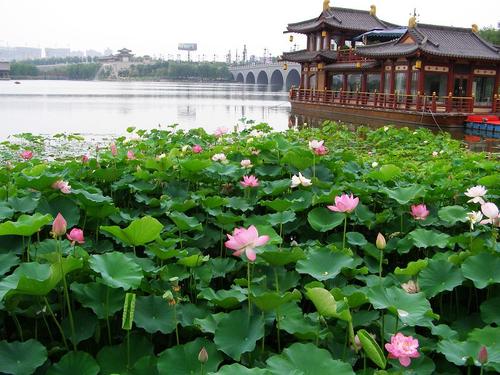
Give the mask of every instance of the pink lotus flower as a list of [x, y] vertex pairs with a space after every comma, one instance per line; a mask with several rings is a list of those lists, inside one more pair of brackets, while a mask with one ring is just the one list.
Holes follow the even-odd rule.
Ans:
[[486, 347], [484, 346], [483, 345], [480, 349], [478, 356], [478, 361], [483, 365], [488, 362], [488, 352]]
[[201, 146], [197, 144], [195, 144], [192, 148], [192, 152], [196, 154], [201, 153], [203, 150]]
[[341, 196], [336, 196], [335, 199], [335, 205], [326, 206], [329, 210], [336, 212], [344, 212], [351, 213], [356, 208], [359, 203], [359, 199], [358, 197], [354, 198], [352, 193], [350, 196], [346, 194], [342, 194]]
[[67, 223], [63, 216], [59, 213], [58, 213], [52, 224], [52, 230], [51, 232], [54, 237], [59, 237], [65, 234], [66, 232], [67, 227]]
[[110, 146], [110, 148], [112, 156], [117, 156], [118, 153], [116, 144], [114, 143], [113, 142]]
[[230, 130], [227, 128], [223, 127], [219, 127], [215, 130], [214, 134], [217, 138], [222, 136], [228, 132]]
[[487, 191], [484, 186], [478, 185], [468, 189], [464, 194], [465, 195], [473, 199], [471, 199], [466, 202], [471, 203], [475, 203], [484, 204], [485, 202], [482, 198], [486, 195]]
[[244, 187], [258, 187], [259, 185], [259, 179], [252, 175], [249, 176], [243, 176], [243, 181], [240, 181], [240, 184]]
[[19, 155], [25, 160], [30, 160], [33, 156], [33, 152], [29, 150], [25, 150]]
[[255, 261], [256, 257], [255, 249], [256, 247], [265, 245], [269, 240], [269, 236], [265, 235], [259, 237], [256, 227], [252, 225], [248, 229], [242, 228], [235, 228], [232, 235], [227, 234], [228, 239], [225, 243], [226, 247], [234, 251], [233, 254], [235, 256], [241, 256], [244, 252], [249, 261]]
[[311, 140], [313, 141], [309, 141], [309, 148], [314, 151], [316, 149], [321, 147], [325, 147], [322, 145], [324, 144], [324, 140], [319, 141], [315, 140]]
[[418, 351], [418, 345], [419, 347], [418, 339], [415, 339], [411, 336], [405, 336], [401, 333], [397, 333], [391, 337], [391, 343], [386, 343], [385, 346], [386, 349], [389, 353], [389, 358], [398, 359], [401, 365], [405, 367], [409, 366], [411, 362], [411, 358], [418, 358], [420, 355]]
[[77, 228], [73, 228], [68, 235], [67, 233], [66, 235], [67, 239], [71, 241], [73, 246], [75, 245], [75, 242], [82, 244], [85, 242], [84, 239], [84, 233], [82, 229]]
[[84, 164], [89, 162], [89, 156], [88, 154], [84, 154], [81, 159], [82, 163]]
[[71, 187], [68, 182], [61, 180], [59, 180], [55, 182], [50, 186], [54, 189], [59, 190], [63, 193], [66, 194], [72, 193], [71, 192]]
[[427, 209], [426, 205], [424, 204], [420, 204], [418, 205], [412, 205], [411, 208], [411, 214], [415, 220], [425, 220], [429, 214], [430, 213]]
[[127, 159], [130, 160], [135, 160], [136, 158], [134, 152], [132, 150], [128, 150], [127, 153]]
[[314, 153], [318, 156], [322, 156], [328, 154], [328, 148], [327, 148], [323, 145], [321, 145], [321, 146], [314, 149], [313, 150]]
[[500, 216], [498, 207], [493, 203], [489, 202], [488, 202], [481, 205], [481, 209], [482, 213], [489, 219], [482, 220], [479, 224], [491, 224], [495, 226], [500, 226]]

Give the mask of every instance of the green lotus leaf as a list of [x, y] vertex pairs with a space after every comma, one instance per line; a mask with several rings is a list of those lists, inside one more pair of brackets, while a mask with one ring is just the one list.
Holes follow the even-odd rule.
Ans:
[[298, 260], [305, 259], [306, 255], [302, 249], [298, 247], [293, 247], [289, 249], [281, 249], [267, 250], [260, 253], [259, 252], [259, 256], [263, 258], [268, 263], [273, 266], [284, 266], [284, 265], [297, 262]]
[[156, 219], [150, 216], [146, 216], [139, 219], [134, 220], [124, 229], [117, 226], [100, 226], [101, 231], [109, 233], [117, 238], [126, 245], [131, 246], [140, 246], [153, 241], [158, 237], [163, 229], [163, 225]]
[[500, 326], [500, 313], [499, 315], [500, 307], [500, 297], [493, 297], [495, 298], [490, 298], [483, 302], [480, 307], [482, 320], [488, 324], [494, 323]]
[[37, 212], [32, 215], [21, 215], [16, 222], [8, 221], [0, 224], [0, 235], [9, 235], [30, 236], [36, 233], [43, 227], [48, 224], [52, 224], [53, 218], [49, 213], [44, 215]]
[[320, 281], [332, 279], [336, 277], [341, 271], [344, 268], [354, 269], [359, 263], [349, 256], [339, 252], [333, 252], [327, 248], [321, 248], [317, 249], [312, 249], [308, 254], [306, 259], [299, 260], [296, 265], [296, 269], [299, 273], [308, 274]]
[[428, 298], [431, 298], [444, 291], [450, 291], [462, 284], [464, 278], [460, 269], [446, 260], [430, 260], [428, 266], [419, 273], [418, 279], [418, 283], [421, 289]]
[[47, 372], [47, 375], [66, 375], [70, 374], [89, 375], [96, 375], [100, 372], [100, 368], [96, 361], [92, 356], [85, 352], [70, 352], [66, 354], [55, 364], [51, 366]]
[[[266, 245], [278, 245], [280, 244], [284, 241], [274, 229], [272, 226], [268, 225], [258, 224], [254, 224], [257, 229], [259, 236], [261, 236], [265, 235], [269, 236], [269, 240]], [[262, 248], [257, 248], [260, 249], [264, 249]]]
[[230, 198], [228, 198], [228, 203], [224, 206], [240, 211], [248, 211], [253, 209], [253, 207], [246, 199], [239, 197], [234, 196]]
[[386, 358], [383, 351], [378, 344], [373, 338], [366, 330], [363, 329], [356, 332], [362, 347], [368, 358], [380, 368], [385, 369], [386, 365]]
[[439, 218], [448, 224], [453, 225], [458, 222], [467, 222], [467, 214], [468, 210], [461, 206], [455, 206], [449, 206], [441, 208], [438, 212]]
[[285, 153], [281, 159], [281, 164], [288, 164], [300, 170], [304, 170], [312, 166], [314, 162], [313, 154], [310, 150], [302, 148], [297, 147]]
[[468, 340], [477, 342], [485, 346], [490, 347], [496, 347], [500, 348], [500, 327], [485, 326], [487, 327], [473, 329], [468, 335]]
[[198, 327], [202, 332], [214, 334], [220, 321], [226, 314], [221, 312], [221, 313], [212, 314], [208, 314], [205, 318], [195, 318], [194, 321], [194, 325]]
[[177, 198], [173, 199], [170, 198], [166, 196], [165, 199], [162, 199], [161, 204], [161, 208], [166, 210], [169, 211], [174, 211], [176, 214], [185, 212], [192, 208], [197, 206], [197, 204], [194, 200], [190, 199]]
[[301, 293], [295, 289], [291, 292], [286, 292], [283, 294], [276, 292], [265, 292], [258, 295], [252, 295], [250, 299], [259, 309], [265, 312], [275, 310], [282, 305], [291, 301], [300, 300], [301, 298]]
[[48, 167], [48, 164], [37, 164], [35, 166], [23, 169], [15, 180], [16, 185], [21, 188], [28, 188], [35, 189], [39, 191], [49, 188], [56, 181], [61, 177], [58, 174], [49, 172], [47, 171]]
[[192, 231], [190, 230], [198, 231], [203, 231], [202, 224], [194, 217], [190, 217], [180, 212], [171, 212], [168, 216], [175, 224], [181, 231]]
[[141, 358], [135, 363], [131, 371], [131, 375], [159, 375], [157, 368], [157, 358], [153, 355], [149, 355]]
[[255, 367], [251, 368], [250, 369], [239, 364], [237, 363], [230, 365], [226, 365], [220, 368], [216, 373], [214, 372], [209, 373], [208, 375], [271, 375], [271, 372], [268, 370]]
[[[17, 212], [28, 213], [33, 212], [37, 207], [39, 203], [40, 198], [40, 194], [38, 191], [37, 193], [33, 193], [29, 195], [21, 197], [13, 197], [9, 198], [8, 202], [11, 207]], [[57, 213], [52, 216], [56, 217]]]
[[213, 278], [220, 277], [224, 277], [228, 273], [232, 271], [236, 268], [237, 263], [235, 259], [229, 258], [212, 258], [205, 264], [211, 271]]
[[210, 167], [205, 168], [205, 171], [207, 171], [219, 176], [237, 177], [238, 175], [241, 176], [240, 171], [241, 171], [240, 167], [232, 164], [224, 164], [216, 162], [209, 166]]
[[363, 246], [367, 244], [368, 242], [363, 234], [362, 234], [358, 232], [347, 232], [346, 234], [347, 242], [352, 245], [355, 246]]
[[136, 289], [140, 284], [143, 277], [142, 269], [134, 261], [123, 254], [118, 252], [112, 252], [101, 255], [92, 255], [89, 261], [90, 268], [101, 275], [105, 284], [112, 288], [122, 288], [126, 291], [130, 289]]
[[194, 173], [199, 172], [210, 166], [212, 163], [212, 161], [207, 159], [189, 159], [181, 162], [180, 165], [183, 170]]
[[286, 211], [294, 207], [295, 204], [303, 201], [304, 199], [303, 198], [291, 200], [279, 198], [271, 201], [261, 201], [259, 205], [268, 207], [272, 208], [274, 211], [281, 212]]
[[208, 208], [216, 208], [224, 205], [227, 204], [227, 198], [219, 196], [212, 196], [206, 198], [202, 201], [202, 205]]
[[398, 167], [392, 164], [389, 164], [381, 166], [379, 170], [374, 170], [369, 173], [368, 172], [368, 177], [380, 180], [386, 182], [394, 179], [400, 175], [402, 170]]
[[262, 192], [269, 195], [276, 195], [280, 194], [289, 189], [291, 183], [291, 179], [283, 179], [279, 180], [262, 182]]
[[225, 290], [219, 290], [215, 291], [209, 287], [205, 287], [198, 295], [198, 297], [209, 301], [215, 305], [221, 307], [225, 309], [230, 309], [235, 307], [239, 305], [243, 301], [247, 299], [247, 296], [240, 291], [235, 289]]
[[292, 222], [296, 219], [296, 215], [295, 212], [291, 211], [282, 211], [284, 212], [279, 212], [272, 214], [267, 215], [268, 222], [272, 225], [275, 226], [279, 224], [285, 224], [291, 222]]
[[434, 247], [445, 248], [448, 244], [450, 236], [447, 234], [439, 232], [435, 230], [428, 230], [420, 228], [413, 231], [408, 234], [408, 238], [412, 240], [415, 246], [421, 248]]
[[236, 310], [231, 312], [221, 319], [215, 332], [214, 338], [214, 342], [218, 349], [225, 353], [236, 361], [239, 361], [243, 353], [254, 351], [257, 340], [261, 339], [264, 335], [264, 320], [260, 314], [248, 316], [248, 312], [244, 310]]
[[109, 197], [103, 195], [101, 191], [95, 188], [88, 188], [88, 190], [92, 190], [93, 192], [88, 191], [83, 189], [72, 189], [71, 194], [77, 198], [83, 205], [87, 207], [96, 206], [101, 206], [107, 204], [112, 204], [113, 200]]
[[177, 375], [196, 374], [200, 373], [200, 363], [198, 359], [198, 354], [203, 347], [207, 351], [208, 359], [203, 367], [205, 372], [212, 372], [216, 371], [219, 365], [223, 360], [222, 356], [217, 350], [213, 343], [203, 338], [197, 338], [197, 339], [186, 344], [173, 347], [164, 351], [159, 355], [157, 364], [158, 372], [161, 374]]
[[10, 252], [8, 253], [0, 254], [0, 276], [2, 276], [6, 274], [12, 267], [17, 265], [21, 262], [20, 261], [19, 257], [14, 253]]
[[123, 306], [124, 294], [121, 290], [108, 287], [108, 286], [98, 282], [81, 283], [73, 282], [70, 287], [73, 294], [80, 303], [85, 307], [92, 309], [99, 319], [104, 319], [115, 314], [117, 312], [121, 310]]
[[13, 208], [6, 202], [0, 202], [0, 221], [2, 221], [6, 219], [10, 219], [14, 214], [15, 212]]
[[0, 341], [0, 372], [7, 374], [18, 375], [30, 375], [34, 373], [36, 369], [46, 361], [47, 357], [47, 350], [41, 343], [30, 338], [29, 340], [22, 342], [15, 341], [15, 342]]
[[136, 299], [134, 321], [137, 327], [143, 328], [146, 332], [151, 333], [160, 332], [164, 334], [168, 334], [174, 331], [176, 325], [175, 312], [173, 307], [169, 305], [168, 301], [159, 296], [149, 295], [151, 296], [137, 296]]
[[[77, 344], [93, 336], [94, 336], [98, 322], [97, 317], [87, 309], [80, 309], [73, 312], [73, 316], [74, 320], [78, 324], [75, 324], [75, 332], [74, 343]], [[73, 337], [69, 317], [66, 317], [61, 324], [63, 330], [70, 341], [73, 342]]]
[[344, 222], [345, 217], [344, 213], [333, 212], [323, 207], [318, 207], [308, 212], [308, 221], [312, 228], [317, 231], [321, 232], [325, 232], [330, 230], [338, 226]]
[[500, 256], [487, 253], [480, 253], [480, 254], [467, 258], [462, 265], [462, 272], [465, 278], [472, 280], [476, 288], [481, 289], [493, 284], [500, 283], [500, 272], [497, 271], [500, 269]]
[[454, 340], [442, 340], [438, 342], [436, 351], [444, 355], [448, 361], [460, 366], [468, 364], [473, 364], [477, 356], [482, 345], [478, 342], [470, 341], [463, 342]]
[[420, 259], [418, 260], [409, 262], [405, 268], [396, 267], [395, 271], [394, 272], [395, 275], [402, 275], [413, 276], [417, 274], [422, 270], [426, 268], [428, 264], [428, 260], [426, 259]]
[[337, 317], [337, 304], [332, 294], [327, 290], [323, 288], [311, 288], [306, 291], [307, 297], [312, 301], [320, 315], [326, 317]]
[[283, 350], [282, 354], [270, 357], [267, 361], [267, 367], [273, 375], [288, 375], [292, 374], [311, 375], [354, 375], [352, 368], [348, 363], [333, 359], [329, 351], [319, 348], [311, 343], [303, 344], [298, 342]]
[[280, 321], [280, 328], [288, 333], [296, 336], [301, 339], [311, 340], [316, 338], [321, 330], [317, 320], [316, 321], [304, 316], [301, 308], [294, 302], [290, 302], [278, 308], [277, 317]]
[[370, 287], [367, 293], [369, 299], [375, 309], [389, 309], [393, 314], [397, 314], [401, 323], [411, 326], [431, 326], [433, 317], [431, 305], [425, 297], [423, 293], [410, 294], [405, 292], [402, 288], [393, 287], [387, 288], [381, 285], [376, 285]]
[[136, 363], [145, 357], [150, 357], [154, 356], [153, 351], [153, 346], [149, 340], [142, 336], [131, 334], [130, 337], [130, 355], [129, 366], [127, 366], [127, 343], [125, 342], [118, 345], [110, 346], [105, 346], [101, 348], [96, 357], [98, 363], [101, 369], [100, 374], [110, 374], [130, 375], [135, 374], [129, 370], [135, 367]]
[[209, 260], [210, 256], [208, 255], [204, 256], [200, 253], [201, 254], [192, 254], [194, 255], [184, 257], [178, 260], [177, 263], [185, 266], [191, 268], [198, 267]]
[[382, 191], [386, 194], [392, 199], [396, 200], [400, 205], [405, 205], [416, 200], [416, 198], [422, 197], [425, 195], [425, 191], [424, 186], [415, 184], [405, 187], [400, 187], [393, 189], [383, 188]]
[[496, 174], [484, 176], [477, 180], [477, 183], [484, 186], [493, 188], [496, 187], [500, 186], [500, 174], [496, 173]]
[[[58, 260], [57, 263], [49, 264], [42, 264], [35, 262], [23, 263], [10, 275], [4, 278], [0, 283], [0, 300], [17, 294], [37, 296], [45, 296], [57, 286], [62, 279], [61, 266]], [[66, 275], [75, 270], [82, 268], [83, 264], [82, 260], [71, 257], [62, 259], [62, 266]]]
[[73, 200], [65, 196], [60, 196], [47, 202], [46, 198], [41, 200], [38, 206], [38, 211], [43, 214], [49, 214], [55, 218], [59, 212], [64, 217], [67, 222], [68, 229], [78, 225], [80, 218], [80, 210]]
[[280, 166], [276, 165], [261, 165], [257, 167], [256, 166], [255, 171], [257, 176], [269, 176], [274, 177], [278, 176], [282, 173], [282, 169]]

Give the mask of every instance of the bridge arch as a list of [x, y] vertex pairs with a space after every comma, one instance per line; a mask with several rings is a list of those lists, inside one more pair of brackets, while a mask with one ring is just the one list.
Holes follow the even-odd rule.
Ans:
[[267, 74], [263, 69], [262, 71], [260, 71], [257, 77], [257, 84], [266, 85], [270, 84], [269, 83], [268, 75]]
[[238, 73], [235, 80], [236, 80], [236, 82], [244, 83], [244, 77], [242, 73], [240, 73], [242, 72]]
[[246, 75], [245, 83], [250, 84], [255, 84], [255, 76], [253, 72], [248, 72], [247, 77]]
[[282, 87], [284, 83], [284, 80], [283, 75], [280, 70], [277, 69], [272, 73], [270, 81], [271, 85], [276, 86], [280, 86]]
[[287, 77], [286, 78], [286, 90], [288, 90], [293, 86], [297, 88], [300, 86], [300, 73], [295, 69], [291, 69], [288, 73]]

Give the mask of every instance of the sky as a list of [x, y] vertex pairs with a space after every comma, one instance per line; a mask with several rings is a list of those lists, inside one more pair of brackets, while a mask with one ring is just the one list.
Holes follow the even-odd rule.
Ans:
[[[288, 42], [288, 35], [283, 34], [287, 24], [317, 17], [321, 13], [323, 0], [211, 0], [78, 0], [0, 0], [0, 46], [68, 47], [74, 50], [94, 49], [100, 51], [108, 47], [114, 51], [124, 47], [131, 49], [137, 55], [147, 54], [158, 57], [176, 56], [178, 43], [198, 43], [198, 51], [192, 54], [193, 59], [201, 58], [222, 60], [231, 48], [234, 59], [236, 48], [241, 57], [243, 45], [247, 44], [248, 54], [262, 56], [265, 48], [275, 56], [291, 49], [293, 43]], [[377, 5], [377, 16], [383, 20], [403, 25], [407, 24], [410, 12], [416, 7], [420, 22], [425, 23], [470, 27], [474, 22], [480, 27], [497, 25], [500, 21], [500, 0], [463, 1], [459, 0], [332, 0], [329, 5], [368, 10], [371, 4]], [[296, 37], [294, 42], [299, 50], [305, 46], [304, 38]]]

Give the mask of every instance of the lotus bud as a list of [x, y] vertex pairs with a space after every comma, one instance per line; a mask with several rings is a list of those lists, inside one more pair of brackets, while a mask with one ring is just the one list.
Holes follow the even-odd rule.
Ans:
[[198, 360], [203, 364], [205, 364], [208, 360], [208, 353], [205, 347], [202, 347], [198, 355]]
[[63, 216], [59, 212], [54, 220], [52, 227], [52, 235], [55, 237], [59, 237], [63, 236], [66, 232], [67, 228], [67, 223]]
[[376, 247], [380, 250], [384, 250], [386, 246], [386, 241], [384, 236], [380, 233], [378, 233], [376, 240]]
[[162, 297], [167, 301], [170, 306], [175, 305], [176, 303], [175, 299], [171, 291], [166, 291], [163, 295]]
[[488, 363], [488, 352], [486, 347], [484, 346], [482, 346], [479, 352], [478, 356], [478, 360], [483, 366], [487, 361]]
[[420, 288], [418, 284], [414, 281], [412, 280], [410, 280], [406, 283], [402, 283], [401, 286], [408, 294], [414, 294], [420, 292]]

